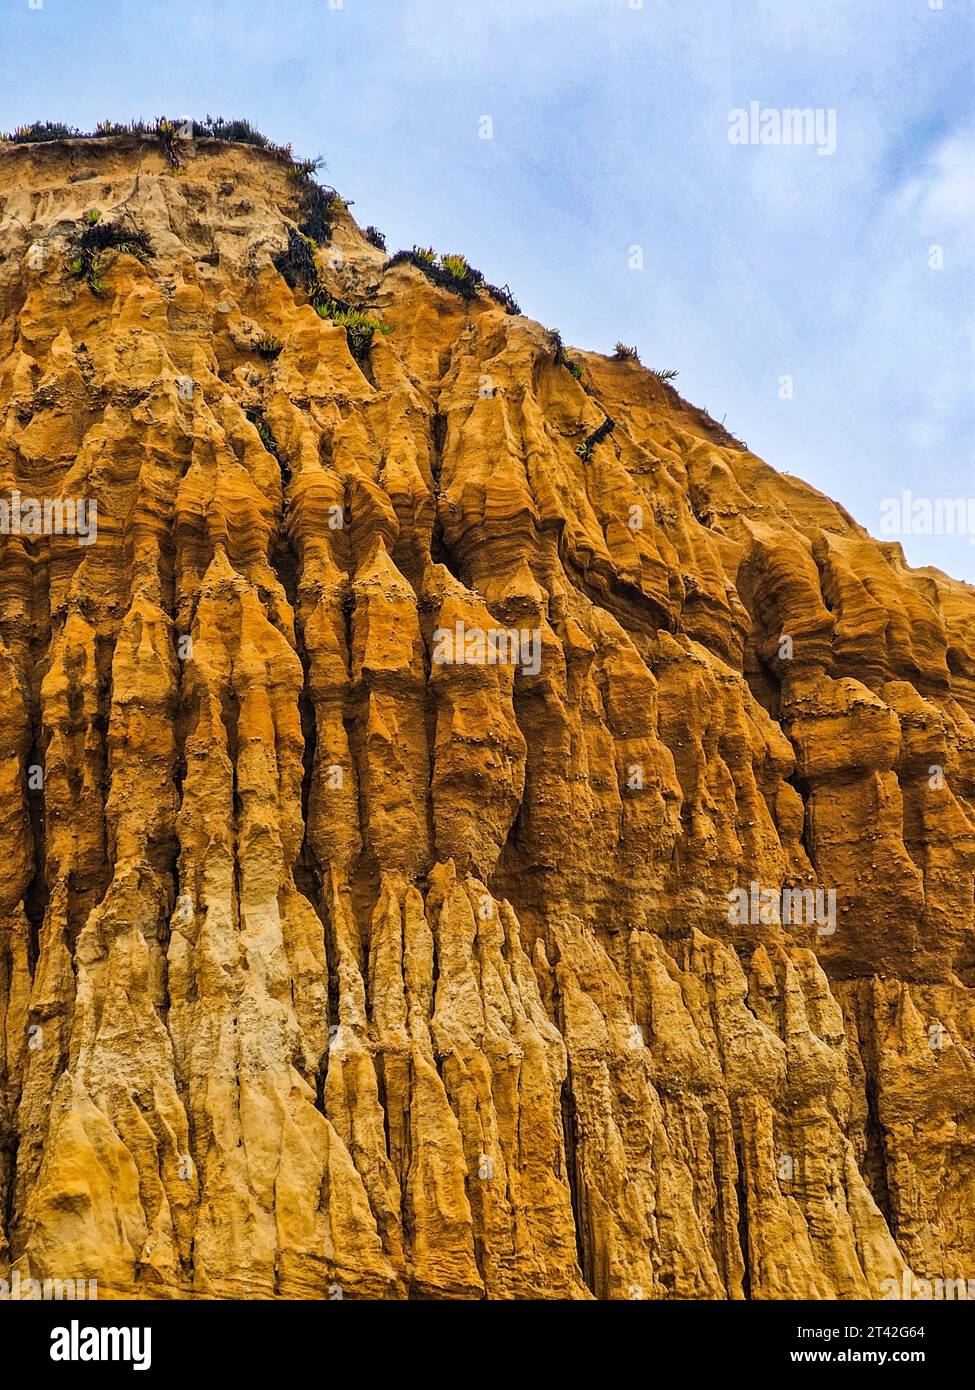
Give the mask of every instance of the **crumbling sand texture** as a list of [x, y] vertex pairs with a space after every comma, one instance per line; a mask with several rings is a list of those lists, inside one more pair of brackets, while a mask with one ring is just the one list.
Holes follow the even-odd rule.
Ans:
[[[638, 363], [570, 350], [581, 379], [557, 361], [550, 332], [482, 293], [468, 301], [369, 244], [344, 208], [316, 259], [331, 292], [391, 325], [362, 361], [273, 266], [300, 216], [286, 169], [259, 150], [207, 140], [187, 146], [178, 172], [152, 140], [122, 139], [0, 148], [0, 496], [95, 499], [98, 538], [0, 536], [0, 824], [0, 1275], [97, 1278], [102, 1297], [879, 1298], [908, 1269], [925, 1278], [975, 1278], [975, 592], [875, 541], [821, 493], [769, 467]], [[754, 883], [835, 891], [835, 928], [729, 919], [729, 892]], [[541, 634], [537, 674], [504, 662], [436, 663], [433, 634], [457, 626]], [[156, 255], [104, 254], [102, 295], [71, 273], [72, 245], [91, 210], [147, 233]], [[614, 426], [585, 462], [576, 448], [609, 417]], [[265, 333], [281, 342], [277, 356], [254, 351]]]

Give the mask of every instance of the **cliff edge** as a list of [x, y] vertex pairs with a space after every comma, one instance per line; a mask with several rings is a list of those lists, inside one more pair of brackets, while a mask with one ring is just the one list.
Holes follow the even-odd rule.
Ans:
[[914, 570], [814, 488], [777, 473], [637, 362], [569, 349], [461, 261], [419, 249], [397, 258], [289, 158], [229, 141], [121, 137], [0, 146], [0, 770], [0, 1276], [97, 1278], [102, 1297], [882, 1298], [918, 1279], [975, 1279], [975, 590], [933, 570]]

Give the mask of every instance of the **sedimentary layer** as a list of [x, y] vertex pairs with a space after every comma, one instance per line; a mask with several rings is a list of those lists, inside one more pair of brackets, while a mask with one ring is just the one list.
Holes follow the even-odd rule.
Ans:
[[[975, 591], [871, 538], [838, 504], [767, 465], [638, 362], [561, 348], [550, 331], [479, 289], [465, 297], [406, 259], [392, 265], [338, 199], [308, 247], [322, 286], [383, 324], [363, 353], [286, 268], [303, 218], [293, 173], [264, 151], [212, 140], [187, 141], [177, 169], [158, 141], [108, 139], [0, 147], [0, 497], [94, 502], [97, 535], [5, 533], [0, 552], [0, 1276], [97, 1278], [101, 1296], [381, 1298], [881, 1298], [910, 1278], [975, 1279]], [[87, 279], [77, 249], [94, 217], [145, 236], [151, 255], [110, 247]]]

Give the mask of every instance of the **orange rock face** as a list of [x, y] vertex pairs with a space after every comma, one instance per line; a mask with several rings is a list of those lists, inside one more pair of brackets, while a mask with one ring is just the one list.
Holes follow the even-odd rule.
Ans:
[[[300, 214], [286, 168], [258, 150], [206, 140], [189, 146], [177, 171], [153, 141], [107, 140], [0, 148], [0, 491], [11, 517], [0, 543], [0, 825], [0, 1276], [96, 1278], [103, 1297], [885, 1298], [911, 1277], [975, 1280], [975, 591], [932, 570], [913, 570], [818, 492], [769, 468], [637, 363], [569, 351], [576, 378], [548, 331], [480, 291], [466, 299], [408, 262], [390, 267], [340, 204], [314, 257], [328, 292], [383, 321], [364, 354], [277, 269]], [[92, 212], [149, 237], [151, 256], [106, 249], [90, 284], [76, 268], [78, 238]], [[87, 534], [34, 534], [22, 500], [84, 500]]]

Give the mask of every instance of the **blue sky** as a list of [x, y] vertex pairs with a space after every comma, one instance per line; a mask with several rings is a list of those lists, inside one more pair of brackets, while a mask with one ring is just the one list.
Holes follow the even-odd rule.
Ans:
[[[975, 498], [975, 119], [975, 0], [649, 0], [342, 0], [44, 1], [0, 0], [0, 129], [45, 118], [89, 128], [100, 119], [184, 115], [245, 116], [272, 138], [327, 160], [324, 178], [354, 203], [356, 216], [385, 230], [390, 250], [419, 243], [464, 253], [492, 282], [509, 283], [524, 312], [561, 331], [567, 343], [610, 353], [617, 339], [636, 344], [646, 365], [679, 370], [677, 385], [779, 469], [799, 475], [843, 503], [874, 534], [881, 533], [884, 500], [910, 490], [915, 498]], [[763, 109], [810, 107], [835, 112], [836, 152], [821, 156], [814, 145], [730, 144], [729, 112], [757, 101]], [[909, 559], [975, 581], [975, 543], [963, 536], [899, 535]], [[481, 139], [484, 115], [493, 119], [493, 139]]]

